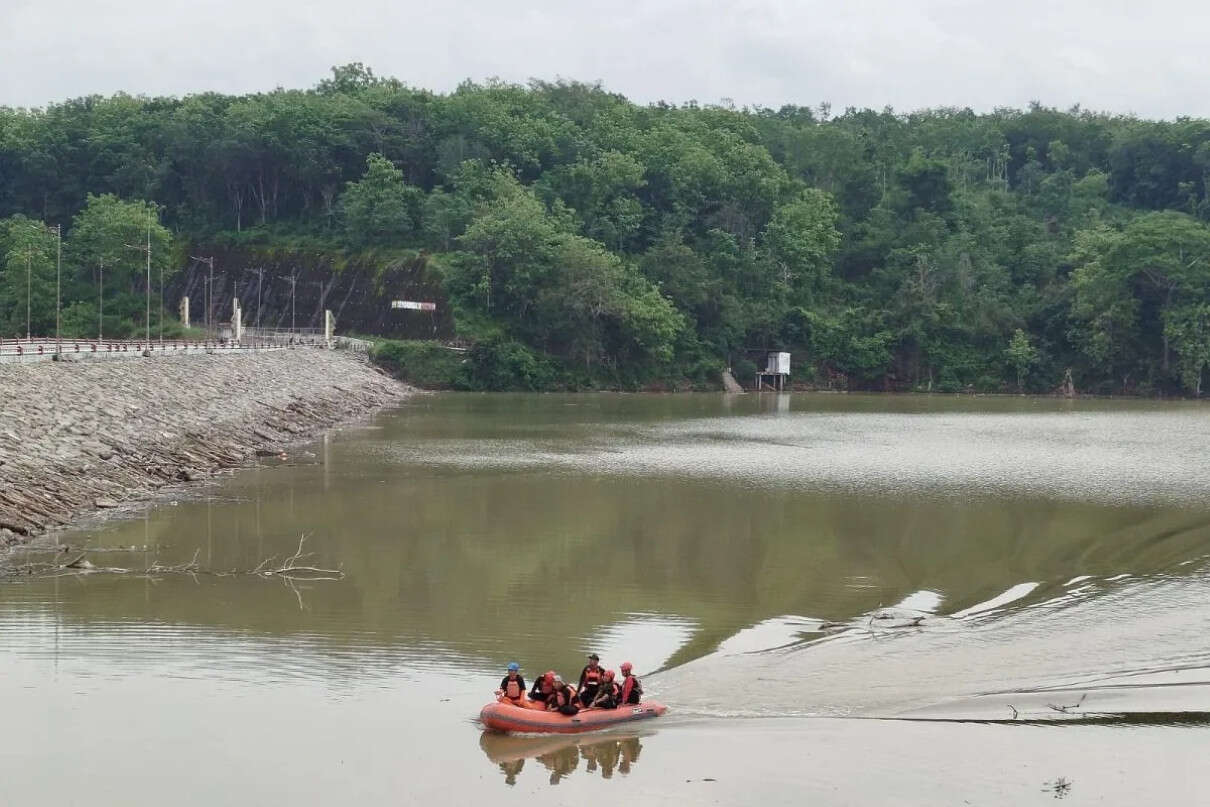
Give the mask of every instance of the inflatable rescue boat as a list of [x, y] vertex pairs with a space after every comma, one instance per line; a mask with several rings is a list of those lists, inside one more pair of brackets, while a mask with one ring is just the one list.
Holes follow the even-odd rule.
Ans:
[[644, 701], [637, 704], [627, 704], [614, 709], [585, 709], [572, 716], [544, 710], [540, 704], [522, 706], [506, 701], [498, 701], [486, 705], [481, 711], [480, 718], [485, 727], [496, 731], [515, 733], [543, 733], [572, 734], [599, 730], [660, 716], [667, 711], [666, 705], [653, 701]]

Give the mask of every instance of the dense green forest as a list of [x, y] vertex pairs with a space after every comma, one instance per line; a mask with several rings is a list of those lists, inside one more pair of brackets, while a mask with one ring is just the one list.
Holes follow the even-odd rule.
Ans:
[[1051, 391], [1070, 367], [1077, 387], [1088, 392], [1199, 395], [1210, 347], [1210, 120], [1147, 121], [1074, 109], [881, 111], [681, 105], [637, 105], [598, 86], [567, 82], [464, 84], [448, 95], [416, 89], [355, 64], [339, 68], [314, 88], [232, 96], [206, 93], [182, 98], [86, 97], [31, 110], [0, 108], [0, 333], [25, 334], [28, 283], [31, 331], [46, 334], [54, 329], [55, 225], [63, 225], [64, 332], [95, 334], [102, 267], [107, 333], [141, 331], [148, 221], [156, 264], [172, 281], [196, 246], [330, 255], [333, 273], [351, 261], [420, 262], [440, 279], [457, 339], [473, 348], [450, 372], [449, 383], [474, 388], [567, 388], [707, 385], [729, 364], [746, 380], [756, 351], [778, 348], [794, 352], [796, 380], [834, 388], [961, 391]]

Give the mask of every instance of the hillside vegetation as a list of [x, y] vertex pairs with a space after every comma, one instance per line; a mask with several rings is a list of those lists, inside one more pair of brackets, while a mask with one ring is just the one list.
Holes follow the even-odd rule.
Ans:
[[[956, 108], [913, 112], [793, 107], [756, 109], [680, 104], [637, 105], [598, 86], [564, 82], [464, 84], [448, 95], [416, 89], [355, 64], [340, 68], [314, 88], [235, 96], [206, 93], [179, 98], [87, 97], [32, 110], [0, 108], [0, 332], [12, 336], [26, 331], [27, 289], [32, 332], [54, 332], [55, 235], [46, 226], [63, 224], [64, 331], [94, 334], [102, 266], [107, 332], [118, 336], [144, 327], [145, 240], [150, 217], [154, 284], [162, 268], [170, 288], [195, 248], [321, 255], [334, 274], [351, 262], [422, 261], [452, 310], [452, 335], [472, 349], [459, 383], [478, 388], [567, 388], [707, 385], [728, 364], [746, 379], [755, 350], [792, 350], [798, 380], [849, 389], [1043, 391], [1057, 387], [1069, 367], [1081, 391], [1198, 395], [1210, 356], [1210, 121], [1160, 122], [1040, 106], [982, 114]], [[376, 288], [384, 306], [394, 289]]]

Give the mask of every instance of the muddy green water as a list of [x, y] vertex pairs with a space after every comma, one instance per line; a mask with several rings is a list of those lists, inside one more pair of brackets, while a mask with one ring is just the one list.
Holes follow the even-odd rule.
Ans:
[[[60, 536], [63, 543], [101, 547], [92, 562], [133, 570], [128, 574], [78, 574], [0, 584], [0, 804], [197, 804], [464, 803], [477, 798], [532, 804], [619, 797], [631, 804], [972, 803], [1210, 803], [1210, 408], [1189, 404], [838, 396], [431, 396], [257, 467], [129, 519]], [[670, 714], [635, 731], [569, 739], [502, 737], [484, 733], [474, 720], [512, 658], [528, 678], [552, 666], [573, 678], [592, 649], [611, 667], [630, 659]], [[303, 533], [314, 565], [343, 568], [344, 580], [294, 583], [244, 576], [138, 574], [152, 563], [198, 562], [205, 571], [239, 570], [292, 553]]]

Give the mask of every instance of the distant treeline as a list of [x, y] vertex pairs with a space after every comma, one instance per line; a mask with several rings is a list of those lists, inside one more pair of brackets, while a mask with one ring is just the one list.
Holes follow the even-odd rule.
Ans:
[[365, 256], [426, 261], [440, 279], [460, 338], [477, 349], [477, 387], [572, 387], [707, 383], [728, 363], [747, 379], [754, 350], [793, 351], [798, 379], [853, 389], [1046, 390], [1059, 386], [1068, 367], [1081, 391], [1199, 395], [1210, 351], [1210, 120], [1162, 122], [1037, 106], [982, 115], [955, 108], [910, 113], [830, 108], [637, 105], [598, 86], [566, 82], [465, 84], [445, 95], [414, 89], [355, 64], [341, 67], [315, 88], [239, 96], [203, 94], [181, 98], [87, 97], [33, 110], [0, 108], [0, 331], [10, 336], [26, 329], [27, 278], [32, 278], [31, 331], [53, 329], [54, 236], [45, 225], [63, 224], [66, 328], [95, 331], [101, 265], [105, 267], [107, 328], [132, 332], [142, 325], [147, 202], [154, 202], [153, 251], [169, 276], [184, 265], [191, 245], [328, 255], [334, 268]]

